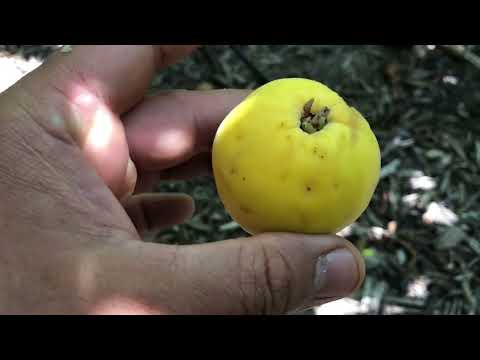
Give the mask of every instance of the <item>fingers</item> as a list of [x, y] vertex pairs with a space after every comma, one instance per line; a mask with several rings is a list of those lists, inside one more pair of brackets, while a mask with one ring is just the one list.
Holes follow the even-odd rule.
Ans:
[[128, 110], [142, 99], [151, 81], [155, 71], [170, 64], [191, 52], [196, 46], [74, 46], [71, 53], [56, 53], [44, 64], [24, 78], [16, 88], [24, 91], [12, 97], [23, 100], [28, 94], [31, 103], [22, 105], [35, 115], [35, 121], [51, 134], [64, 140], [67, 133], [74, 142], [79, 145], [86, 157], [106, 184], [118, 198], [122, 198], [131, 192], [134, 171], [129, 159], [129, 152], [123, 125], [118, 116]]
[[110, 289], [107, 293], [122, 301], [112, 303], [112, 298], [104, 297], [101, 302], [104, 310], [115, 306], [115, 311], [122, 312], [122, 305], [137, 309], [141, 313], [190, 314], [285, 314], [347, 296], [357, 289], [364, 279], [365, 269], [362, 257], [350, 242], [335, 236], [305, 236], [289, 234], [265, 234], [260, 236], [201, 245], [178, 247], [146, 243], [137, 243], [130, 257], [126, 256], [121, 266], [129, 271], [129, 276], [122, 276], [122, 281], [115, 284], [110, 281], [109, 286], [115, 286], [115, 290]]
[[124, 118], [127, 136], [131, 155], [137, 166], [143, 171], [157, 171], [176, 166], [203, 152], [209, 152], [218, 126], [230, 111], [248, 95], [250, 91], [246, 90], [219, 90], [198, 92], [190, 91], [179, 91], [162, 93], [146, 100]]
[[286, 234], [266, 234], [257, 237], [187, 248], [184, 254], [184, 266], [181, 271], [191, 284], [200, 291], [187, 293], [186, 289], [178, 287], [189, 303], [198, 305], [194, 312], [214, 314], [230, 313], [239, 314], [284, 314], [300, 309], [304, 309], [349, 295], [358, 288], [363, 280], [365, 271], [362, 257], [352, 244], [341, 238], [333, 236], [306, 236]]
[[141, 237], [150, 232], [155, 231], [159, 231], [184, 222], [192, 216], [194, 211], [194, 203], [191, 197], [181, 194], [143, 194], [130, 197], [125, 205], [126, 212], [130, 217], [138, 232]]

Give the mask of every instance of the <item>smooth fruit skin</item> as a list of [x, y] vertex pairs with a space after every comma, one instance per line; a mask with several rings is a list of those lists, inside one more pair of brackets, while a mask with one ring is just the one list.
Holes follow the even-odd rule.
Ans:
[[[218, 193], [226, 209], [235, 221], [246, 231], [251, 234], [266, 232], [290, 232], [310, 234], [324, 234], [337, 232], [355, 221], [366, 209], [378, 184], [381, 165], [380, 149], [376, 138], [367, 121], [358, 111], [351, 107], [336, 93], [321, 83], [307, 79], [291, 78], [273, 81], [255, 90], [226, 117], [218, 129], [213, 144], [212, 157], [213, 171]], [[304, 105], [313, 98], [312, 112], [317, 112], [327, 105], [331, 110], [327, 125], [321, 130], [313, 134], [308, 134], [299, 128]]]

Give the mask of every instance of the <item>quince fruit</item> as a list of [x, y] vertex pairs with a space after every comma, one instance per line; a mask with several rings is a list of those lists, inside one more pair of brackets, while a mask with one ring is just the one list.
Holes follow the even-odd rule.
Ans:
[[356, 221], [369, 205], [379, 180], [381, 164], [381, 157], [378, 142], [366, 119], [354, 108], [349, 106], [336, 92], [316, 81], [298, 78], [291, 78], [272, 81], [254, 91], [232, 110], [219, 126], [213, 143], [212, 160], [214, 176], [219, 197], [230, 215], [244, 230], [251, 234], [266, 232], [289, 232], [309, 234], [321, 234], [334, 233]]

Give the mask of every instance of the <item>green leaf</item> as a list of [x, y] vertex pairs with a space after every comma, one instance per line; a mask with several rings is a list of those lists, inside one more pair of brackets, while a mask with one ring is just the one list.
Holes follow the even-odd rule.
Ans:
[[401, 162], [399, 159], [395, 159], [383, 167], [382, 166], [380, 178], [382, 179], [387, 177], [397, 172], [398, 169], [400, 168]]
[[459, 227], [453, 226], [447, 229], [438, 240], [436, 244], [437, 249], [442, 250], [454, 248], [456, 246], [462, 241], [466, 239], [466, 235]]
[[367, 248], [362, 251], [363, 258], [364, 257], [366, 258], [373, 257], [377, 254], [376, 253], [375, 249], [371, 248]]

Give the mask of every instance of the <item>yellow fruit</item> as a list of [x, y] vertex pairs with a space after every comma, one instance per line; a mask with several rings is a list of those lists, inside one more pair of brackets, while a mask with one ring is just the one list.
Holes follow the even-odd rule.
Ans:
[[237, 223], [250, 234], [265, 232], [291, 232], [311, 234], [334, 233], [354, 222], [368, 206], [379, 180], [381, 162], [378, 142], [365, 118], [355, 109], [349, 106], [338, 94], [319, 82], [306, 79], [291, 78], [273, 81], [255, 90], [225, 118], [217, 131], [213, 146], [212, 158], [214, 175], [219, 195], [226, 209]]

